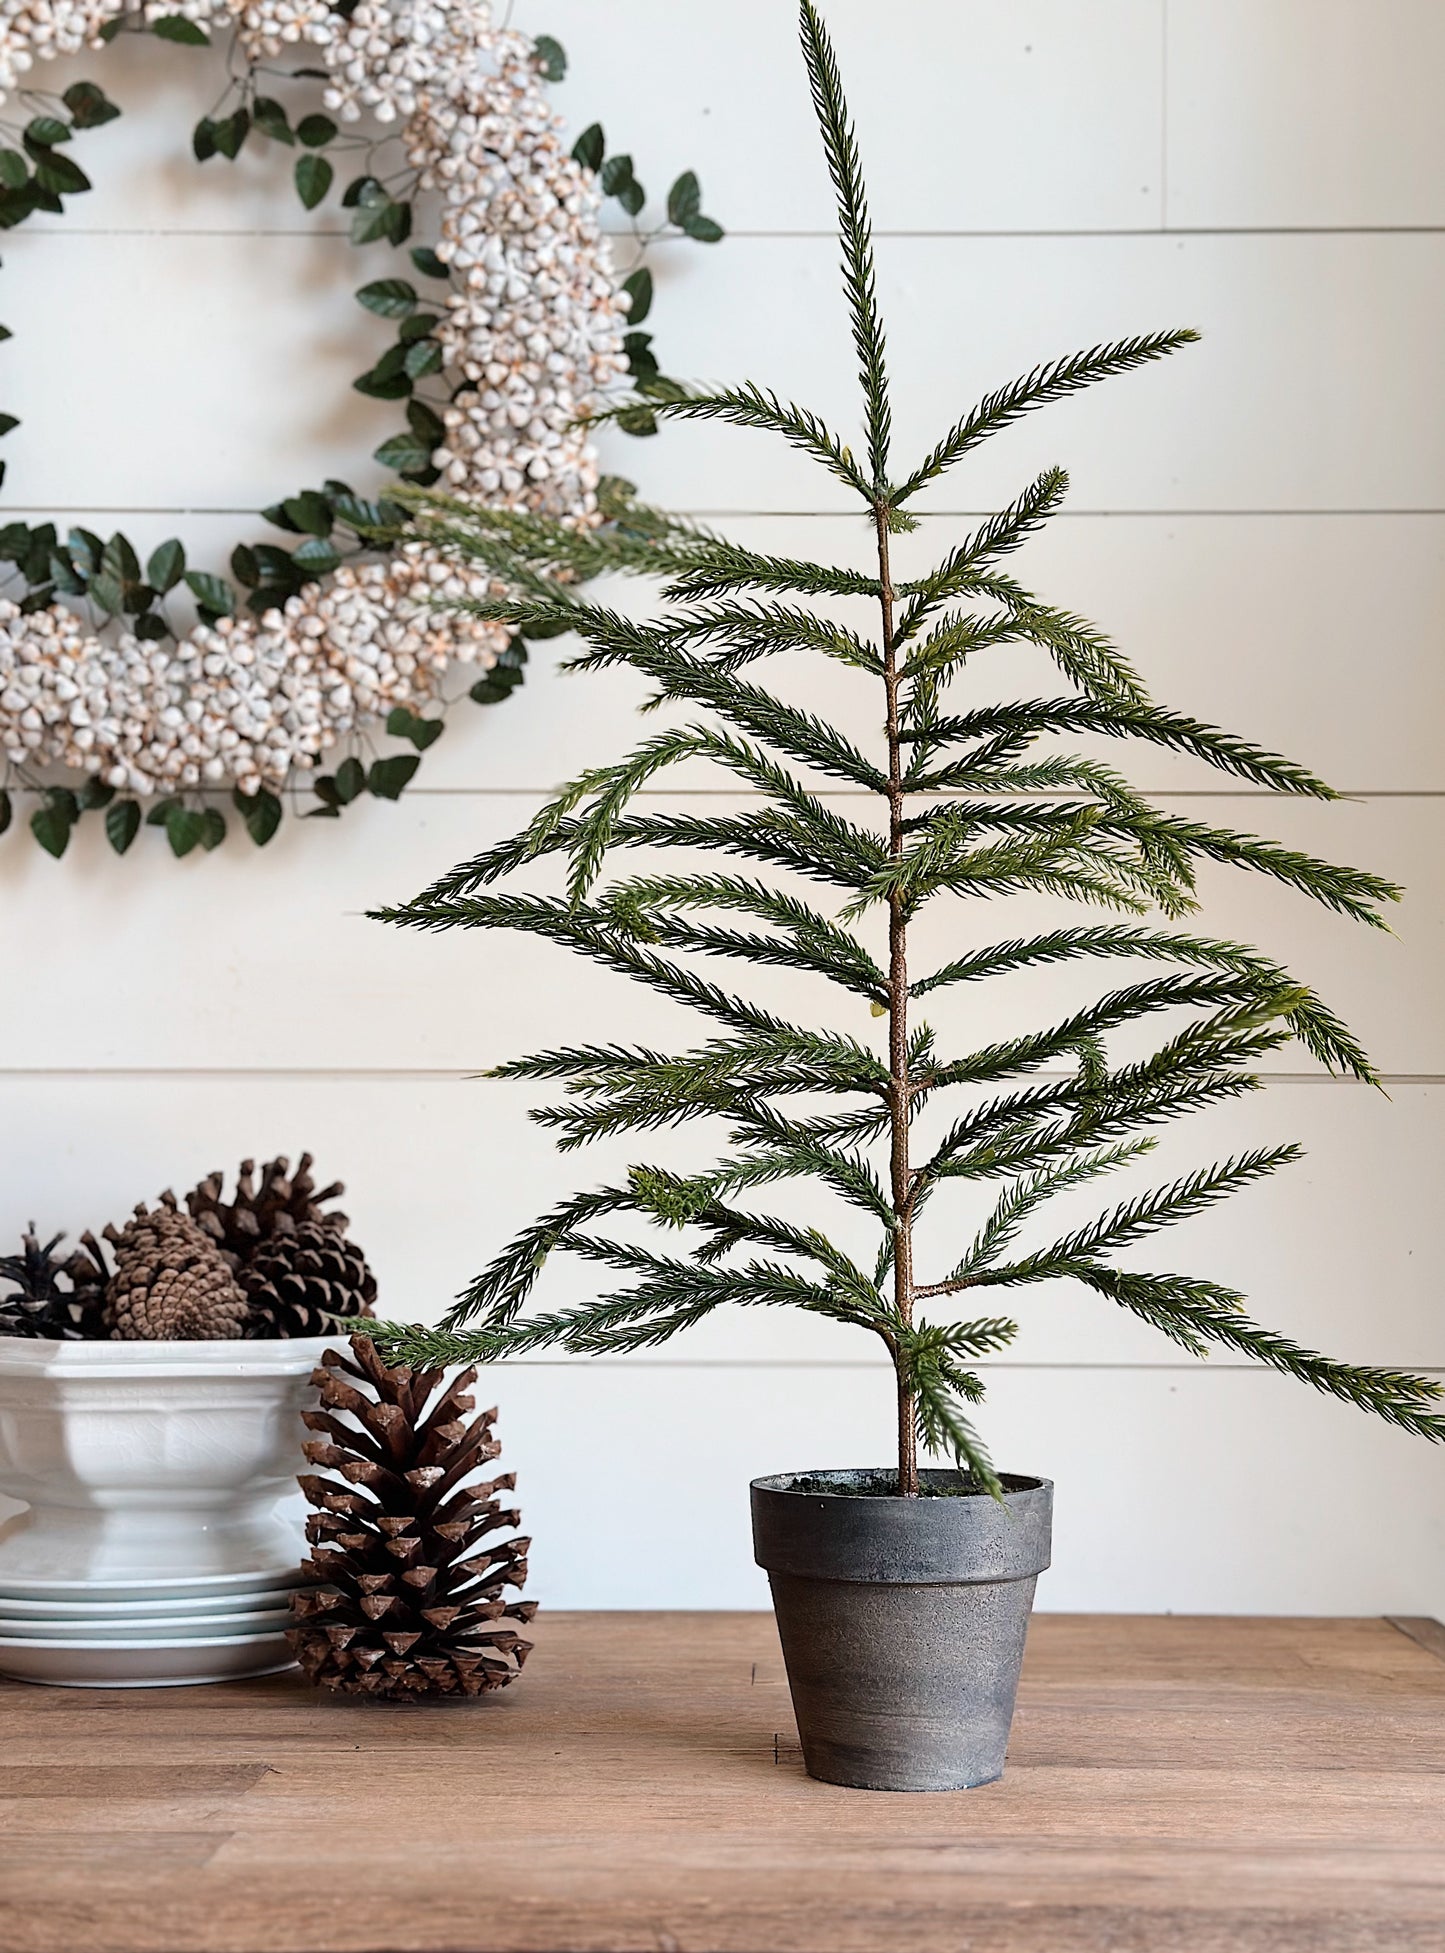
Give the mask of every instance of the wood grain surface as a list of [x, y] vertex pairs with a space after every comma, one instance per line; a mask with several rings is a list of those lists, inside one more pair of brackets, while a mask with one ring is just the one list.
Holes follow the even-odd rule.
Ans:
[[1076, 1953], [1436, 1953], [1445, 1942], [1445, 1664], [1413, 1621], [1345, 1620], [1044, 1616], [1035, 1621], [1006, 1778], [977, 1792], [921, 1796], [852, 1792], [812, 1782], [802, 1770], [771, 1616], [617, 1613], [544, 1617], [533, 1662], [518, 1687], [488, 1702], [430, 1707], [348, 1703], [311, 1694], [292, 1676], [206, 1689], [98, 1693], [0, 1685], [0, 1942], [8, 1953], [543, 1953], [585, 1949], [734, 1953]]

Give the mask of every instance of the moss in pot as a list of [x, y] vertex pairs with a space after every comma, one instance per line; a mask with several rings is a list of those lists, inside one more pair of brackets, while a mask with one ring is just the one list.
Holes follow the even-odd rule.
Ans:
[[[495, 1075], [560, 1083], [565, 1099], [536, 1113], [565, 1147], [708, 1120], [727, 1132], [724, 1156], [694, 1172], [656, 1158], [547, 1212], [496, 1258], [437, 1329], [382, 1325], [375, 1338], [391, 1360], [483, 1362], [547, 1347], [614, 1355], [656, 1346], [725, 1305], [796, 1307], [880, 1338], [896, 1375], [897, 1469], [768, 1477], [753, 1484], [755, 1553], [770, 1575], [808, 1770], [830, 1781], [887, 1789], [965, 1788], [1001, 1772], [1035, 1579], [1050, 1559], [1050, 1483], [997, 1471], [972, 1419], [985, 1387], [976, 1363], [1009, 1346], [1016, 1322], [963, 1305], [1064, 1280], [1142, 1319], [1191, 1353], [1240, 1352], [1430, 1439], [1445, 1437], [1435, 1380], [1327, 1359], [1254, 1322], [1231, 1286], [1118, 1261], [1119, 1253], [1290, 1163], [1294, 1145], [1256, 1149], [1122, 1197], [1081, 1224], [1048, 1226], [1047, 1203], [1137, 1166], [1163, 1123], [1255, 1091], [1262, 1060], [1295, 1040], [1328, 1070], [1374, 1082], [1367, 1054], [1314, 992], [1253, 948], [1188, 930], [1199, 863], [1229, 863], [1374, 928], [1398, 891], [1376, 876], [1161, 810], [1097, 756], [1108, 740], [1182, 752], [1255, 789], [1328, 801], [1332, 791], [1302, 767], [1152, 702], [1137, 674], [1099, 631], [1030, 594], [1002, 565], [1063, 499], [1065, 475], [1052, 467], [920, 577], [900, 577], [892, 560], [918, 494], [1024, 412], [1176, 351], [1192, 331], [1149, 333], [1037, 368], [968, 411], [911, 472], [894, 469], [887, 371], [863, 181], [834, 58], [818, 13], [802, 5], [802, 45], [839, 210], [845, 292], [862, 387], [864, 438], [858, 453], [813, 414], [753, 385], [686, 394], [666, 383], [616, 412], [727, 422], [780, 435], [855, 494], [873, 542], [867, 572], [765, 556], [623, 500], [609, 529], [581, 534], [536, 516], [416, 496], [415, 527], [433, 544], [491, 572], [515, 594], [469, 608], [537, 636], [573, 631], [585, 646], [574, 669], [631, 668], [687, 717], [573, 783], [514, 839], [462, 865], [384, 920], [414, 928], [527, 930], [630, 977], [712, 1020], [711, 1036], [687, 1052], [596, 1041], [510, 1061]], [[1048, 1028], [954, 1049], [919, 1014], [931, 994], [1062, 963], [1124, 965], [1111, 986]], [[924, 959], [919, 921], [937, 907], [1024, 894], [1087, 905], [1106, 916], [1013, 934]], [[736, 962], [803, 972], [844, 1000], [827, 1029], [778, 1015], [724, 980]], [[743, 815], [654, 812], [635, 798], [677, 764], [702, 762], [760, 803]], [[544, 1263], [565, 1252], [622, 1278], [592, 1303], [548, 1311], [529, 1306]], [[1013, 645], [1051, 658], [1055, 696], [979, 700], [978, 671]], [[669, 608], [643, 623], [585, 600], [576, 584], [607, 569], [662, 579]], [[769, 659], [828, 674], [805, 711], [758, 681]], [[843, 730], [848, 688], [869, 690], [880, 735], [861, 744]], [[797, 1217], [800, 1180], [836, 1202], [846, 1234]], [[566, 864], [561, 895], [498, 885], [540, 862]], [[609, 874], [627, 849], [648, 850], [641, 872]], [[662, 1245], [641, 1245], [626, 1216], [664, 1231]]]

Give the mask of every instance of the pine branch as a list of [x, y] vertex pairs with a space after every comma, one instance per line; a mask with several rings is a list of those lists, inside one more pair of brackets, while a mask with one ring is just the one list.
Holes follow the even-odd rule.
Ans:
[[876, 577], [802, 560], [770, 557], [732, 543], [719, 541], [698, 552], [695, 558], [682, 568], [663, 592], [669, 601], [696, 600], [728, 595], [748, 589], [819, 596], [857, 596], [878, 598], [881, 587]]
[[1095, 1266], [1082, 1266], [1069, 1271], [1077, 1279], [1161, 1328], [1172, 1324], [1202, 1344], [1206, 1340], [1224, 1345], [1413, 1433], [1438, 1442], [1445, 1441], [1445, 1416], [1428, 1408], [1441, 1398], [1438, 1379], [1386, 1368], [1348, 1365], [1322, 1356], [1250, 1321], [1243, 1313], [1243, 1298], [1228, 1288], [1175, 1275], [1148, 1275]]
[[912, 995], [921, 996], [945, 986], [1072, 959], [1121, 957], [1182, 962], [1233, 971], [1256, 978], [1262, 991], [1300, 989], [1301, 1001], [1287, 1018], [1291, 1030], [1324, 1065], [1374, 1085], [1380, 1080], [1363, 1049], [1344, 1024], [1313, 992], [1298, 986], [1287, 970], [1246, 947], [1228, 941], [1152, 932], [1123, 924], [1055, 931], [1043, 936], [1000, 943], [959, 958], [912, 984]]
[[669, 398], [648, 395], [625, 399], [587, 417], [594, 424], [616, 420], [643, 407], [657, 419], [722, 421], [738, 427], [777, 433], [795, 448], [810, 455], [838, 479], [867, 499], [870, 493], [869, 484], [846, 445], [814, 413], [795, 404], [782, 402], [774, 392], [746, 383], [740, 386], [699, 392], [688, 391]]
[[[1005, 1247], [1013, 1242], [1030, 1216], [1050, 1198], [1128, 1165], [1154, 1148], [1154, 1139], [1118, 1144], [1064, 1160], [1057, 1166], [1043, 1166], [1007, 1187], [966, 1252], [936, 1292], [944, 1293], [996, 1260]], [[917, 1291], [925, 1296], [933, 1291], [926, 1284]]]
[[1242, 1031], [1269, 1025], [1296, 1007], [1297, 995], [1287, 990], [1271, 994], [1245, 973], [1224, 972], [1209, 976], [1174, 975], [1151, 979], [1113, 991], [1048, 1031], [1033, 1033], [984, 1047], [967, 1057], [938, 1066], [922, 1079], [932, 1091], [951, 1084], [990, 1082], [1032, 1070], [1077, 1047], [1083, 1038], [1099, 1036], [1152, 1013], [1176, 1007], [1229, 1006], [1232, 1026]]
[[[677, 645], [723, 639], [726, 648], [712, 655], [715, 663], [728, 671], [768, 656], [811, 650], [874, 676], [881, 676], [882, 666], [877, 650], [863, 638], [840, 625], [798, 609], [753, 601], [697, 606], [670, 616], [665, 623], [670, 640]], [[592, 668], [587, 657], [573, 661], [572, 669]]]
[[925, 578], [900, 585], [900, 592], [913, 598], [898, 623], [898, 641], [908, 642], [929, 615], [956, 596], [978, 589], [981, 566], [1015, 550], [1046, 521], [1062, 502], [1069, 483], [1065, 470], [1055, 467], [1044, 471], [1011, 505], [988, 520], [981, 529], [958, 546], [942, 564]]
[[1037, 367], [1031, 372], [988, 395], [955, 425], [907, 482], [890, 497], [896, 508], [994, 433], [1037, 406], [1065, 397], [1098, 381], [1168, 355], [1183, 346], [1197, 341], [1200, 335], [1190, 328], [1128, 338]]
[[604, 909], [622, 919], [643, 918], [658, 909], [698, 908], [740, 911], [787, 932], [802, 957], [823, 959], [815, 965], [863, 995], [881, 1000], [887, 980], [871, 955], [857, 938], [807, 903], [761, 883], [734, 875], [641, 876], [612, 886], [599, 898]]
[[864, 397], [869, 467], [874, 491], [880, 493], [887, 477], [891, 421], [886, 375], [884, 336], [878, 309], [870, 222], [857, 147], [830, 38], [811, 0], [801, 0], [800, 30], [814, 105], [837, 201], [843, 272]]
[[1218, 1165], [1205, 1168], [1125, 1202], [1089, 1226], [1061, 1239], [1014, 1267], [1025, 1270], [1033, 1266], [1056, 1269], [1092, 1259], [1105, 1250], [1115, 1250], [1208, 1208], [1237, 1190], [1303, 1158], [1302, 1148], [1292, 1145], [1256, 1149]]
[[[970, 742], [998, 735], [1036, 738], [1048, 733], [1085, 733], [1111, 738], [1130, 738], [1184, 752], [1212, 766], [1272, 792], [1334, 800], [1336, 793], [1308, 770], [1237, 737], [1187, 717], [1153, 708], [1133, 708], [1121, 703], [1060, 699], [987, 707], [939, 722], [928, 730], [930, 742], [936, 745]], [[955, 787], [954, 767], [946, 765], [909, 782], [912, 792], [942, 792]], [[971, 774], [978, 766], [976, 756], [968, 755], [958, 765]]]
[[1399, 900], [1403, 891], [1394, 883], [1368, 872], [1335, 865], [1250, 835], [1171, 818], [1165, 824], [1169, 833], [1183, 845], [1201, 856], [1269, 875], [1328, 908], [1376, 928], [1388, 930], [1388, 925], [1374, 905]]

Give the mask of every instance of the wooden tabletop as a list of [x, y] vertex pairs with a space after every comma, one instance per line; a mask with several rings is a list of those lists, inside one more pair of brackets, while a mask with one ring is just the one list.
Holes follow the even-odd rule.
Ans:
[[1445, 1631], [1432, 1622], [1040, 1616], [1034, 1623], [1006, 1778], [975, 1792], [912, 1796], [842, 1790], [804, 1775], [770, 1615], [556, 1614], [538, 1620], [536, 1653], [518, 1686], [485, 1702], [404, 1707], [318, 1697], [292, 1676], [199, 1689], [88, 1693], [0, 1683], [0, 1941], [7, 1953], [465, 1953], [637, 1949], [669, 1953], [1296, 1953], [1438, 1953], [1445, 1944]]

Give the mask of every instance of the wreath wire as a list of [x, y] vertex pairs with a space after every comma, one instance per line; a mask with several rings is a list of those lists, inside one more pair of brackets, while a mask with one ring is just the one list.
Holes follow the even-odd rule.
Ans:
[[[92, 187], [65, 145], [122, 113], [97, 82], [79, 80], [55, 96], [25, 82], [36, 62], [136, 33], [205, 48], [217, 30], [231, 34], [227, 86], [191, 134], [196, 161], [235, 160], [256, 141], [295, 149], [295, 192], [309, 211], [339, 188], [351, 243], [407, 250], [406, 275], [371, 279], [355, 295], [368, 312], [396, 326], [395, 340], [353, 385], [367, 396], [404, 403], [405, 425], [374, 457], [401, 481], [597, 527], [625, 511], [630, 485], [601, 476], [585, 420], [625, 375], [642, 397], [673, 392], [642, 327], [654, 300], [647, 250], [662, 235], [720, 240], [691, 170], [672, 183], [663, 225], [641, 228], [646, 193], [627, 153], [611, 153], [596, 122], [568, 150], [544, 89], [567, 70], [560, 43], [493, 22], [488, 0], [145, 0], [118, 13], [113, 0], [50, 0], [42, 21], [28, 0], [0, 0], [0, 228], [11, 228]], [[259, 511], [287, 540], [236, 546], [227, 578], [192, 566], [178, 537], [140, 557], [125, 535], [0, 521], [0, 835], [12, 824], [17, 794], [35, 801], [28, 824], [38, 844], [59, 858], [85, 814], [102, 813], [111, 847], [124, 855], [144, 824], [163, 830], [176, 857], [220, 846], [231, 829], [216, 793], [225, 789], [253, 842], [266, 846], [282, 823], [286, 788], [310, 783], [309, 818], [334, 818], [360, 798], [399, 799], [460, 698], [495, 705], [524, 682], [527, 639], [435, 602], [490, 593], [483, 573], [464, 574], [406, 527], [401, 504], [330, 478]], [[601, 216], [613, 198], [631, 221], [626, 275], [614, 271]], [[418, 199], [430, 192], [441, 211], [435, 243], [413, 241]], [[456, 665], [483, 669], [455, 698], [445, 695], [446, 673]], [[618, 418], [635, 435], [657, 431], [645, 404]], [[382, 726], [405, 750], [377, 754], [369, 734]], [[320, 107], [286, 105], [298, 83]], [[198, 616], [188, 629], [175, 613], [187, 596]], [[49, 775], [63, 766], [81, 781], [57, 784]], [[20, 424], [0, 414], [0, 436]]]

